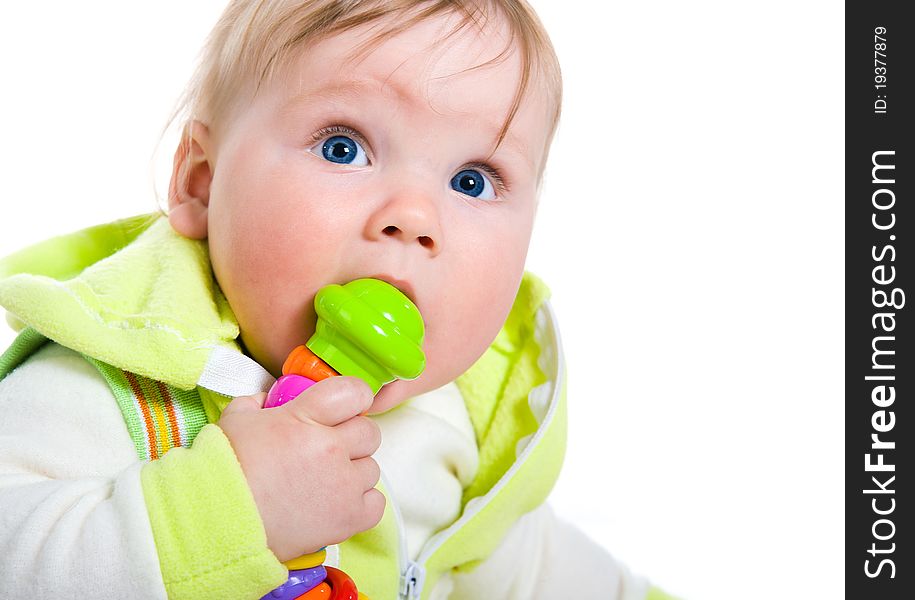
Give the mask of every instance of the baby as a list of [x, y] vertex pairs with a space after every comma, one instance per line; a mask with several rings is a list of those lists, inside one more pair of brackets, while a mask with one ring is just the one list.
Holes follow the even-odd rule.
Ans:
[[[628, 571], [576, 530], [556, 520], [543, 503], [559, 472], [565, 437], [564, 369], [545, 285], [523, 271], [544, 167], [561, 108], [559, 65], [543, 27], [525, 0], [456, 1], [232, 0], [212, 33], [185, 101], [188, 117], [174, 160], [166, 219], [140, 216], [28, 248], [0, 263], [0, 301], [22, 333], [0, 360], [0, 548], [0, 596], [96, 598], [259, 598], [286, 580], [286, 561], [328, 546], [326, 563], [339, 566], [372, 598], [664, 598], [662, 593]], [[321, 287], [367, 277], [386, 280], [408, 295], [424, 316], [426, 368], [417, 380], [388, 383], [376, 396], [359, 378], [337, 377], [321, 381], [281, 408], [262, 410], [265, 394], [290, 350], [308, 340], [315, 328], [314, 296]]]

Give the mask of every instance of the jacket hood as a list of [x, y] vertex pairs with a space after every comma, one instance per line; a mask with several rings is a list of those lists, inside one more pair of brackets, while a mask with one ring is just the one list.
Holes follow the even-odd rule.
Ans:
[[39, 243], [0, 261], [0, 305], [14, 317], [10, 320], [17, 329], [28, 326], [60, 344], [117, 367], [185, 389], [194, 389], [214, 346], [237, 348], [238, 324], [211, 273], [206, 244], [176, 235], [165, 219], [153, 214], [118, 221]]

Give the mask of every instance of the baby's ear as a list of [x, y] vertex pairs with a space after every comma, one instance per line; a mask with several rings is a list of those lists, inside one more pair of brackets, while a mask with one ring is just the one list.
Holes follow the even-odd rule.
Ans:
[[182, 236], [192, 239], [206, 239], [208, 232], [208, 209], [210, 188], [212, 177], [209, 129], [202, 123], [195, 120], [186, 124], [174, 157], [173, 171], [169, 187], [168, 201], [169, 211], [168, 218], [173, 229]]

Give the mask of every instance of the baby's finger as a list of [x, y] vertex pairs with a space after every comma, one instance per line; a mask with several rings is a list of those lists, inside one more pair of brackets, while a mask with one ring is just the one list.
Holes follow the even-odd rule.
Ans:
[[354, 417], [336, 426], [334, 430], [342, 436], [343, 443], [349, 451], [349, 458], [356, 459], [371, 456], [381, 446], [381, 431], [378, 425], [370, 419], [365, 417]]
[[374, 396], [367, 384], [359, 378], [341, 376], [328, 378], [318, 382], [281, 408], [290, 412], [303, 421], [307, 419], [328, 426], [334, 426], [362, 413], [370, 407]]
[[364, 507], [363, 513], [364, 517], [363, 521], [359, 526], [359, 530], [364, 531], [372, 528], [379, 523], [383, 516], [386, 502], [385, 496], [377, 489], [373, 488], [366, 491], [363, 497]]
[[262, 407], [266, 398], [266, 393], [260, 393], [249, 396], [243, 396], [234, 398], [226, 407], [222, 412], [222, 415], [230, 415], [236, 413], [260, 410]]
[[367, 491], [375, 487], [380, 479], [380, 468], [377, 462], [373, 459], [369, 457], [365, 457], [351, 462], [356, 472], [356, 477], [362, 484], [363, 489]]

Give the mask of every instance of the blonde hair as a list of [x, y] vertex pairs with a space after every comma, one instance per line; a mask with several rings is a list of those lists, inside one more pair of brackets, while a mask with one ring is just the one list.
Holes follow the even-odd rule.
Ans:
[[550, 101], [551, 121], [540, 169], [541, 174], [560, 117], [562, 90], [561, 73], [557, 57], [543, 25], [526, 0], [231, 0], [209, 36], [201, 55], [199, 66], [166, 125], [165, 130], [183, 113], [185, 122], [195, 119], [211, 126], [218, 125], [247, 94], [253, 99], [259, 88], [277, 74], [294, 55], [294, 51], [307, 43], [390, 17], [394, 24], [373, 34], [359, 53], [366, 53], [379, 44], [418, 23], [442, 14], [454, 13], [463, 17], [446, 39], [474, 23], [482, 30], [485, 21], [502, 16], [511, 34], [506, 46], [498, 56], [479, 67], [504, 59], [517, 42], [521, 63], [521, 79], [508, 116], [500, 131], [494, 152], [502, 142], [532, 80], [538, 75]]

